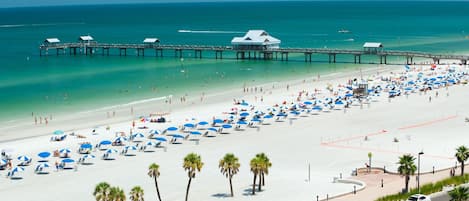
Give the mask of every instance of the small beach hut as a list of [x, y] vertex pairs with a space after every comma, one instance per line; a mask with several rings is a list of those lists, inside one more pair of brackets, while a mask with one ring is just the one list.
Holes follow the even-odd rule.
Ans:
[[276, 38], [269, 35], [270, 34], [263, 30], [250, 30], [242, 37], [234, 37], [231, 42], [232, 46], [233, 44], [233, 49], [240, 50], [259, 50], [278, 49], [281, 42], [280, 40]]
[[364, 51], [367, 54], [375, 54], [379, 53], [383, 51], [384, 47], [382, 44], [383, 43], [373, 42], [367, 42], [363, 45]]

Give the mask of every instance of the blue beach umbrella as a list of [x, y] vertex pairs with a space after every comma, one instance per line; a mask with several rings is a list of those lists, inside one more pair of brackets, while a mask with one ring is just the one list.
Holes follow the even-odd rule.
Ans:
[[309, 101], [305, 101], [304, 104], [307, 105], [312, 105], [313, 103]]
[[143, 138], [146, 136], [144, 134], [140, 133], [136, 133], [132, 135], [134, 138]]
[[354, 94], [348, 93], [344, 95], [347, 97], [352, 97], [353, 95]]
[[51, 166], [47, 163], [38, 163], [40, 164], [36, 165], [36, 169], [35, 167], [36, 170], [42, 168], [47, 168]]
[[92, 149], [92, 145], [87, 143], [83, 144], [81, 144], [80, 148], [83, 149]]
[[345, 87], [349, 90], [353, 90], [354, 89], [350, 86]]
[[239, 121], [235, 124], [242, 125], [247, 125], [247, 122], [245, 121]]
[[232, 125], [228, 124], [224, 124], [223, 126], [222, 124], [222, 128], [223, 128], [227, 129], [232, 128]]
[[184, 137], [184, 136], [179, 134], [175, 134], [171, 136], [175, 138], [179, 138], [183, 139]]
[[215, 123], [221, 123], [225, 122], [221, 119], [214, 119], [213, 122], [213, 123], [217, 124]]
[[243, 102], [239, 105], [244, 106], [249, 106], [249, 104], [247, 102]]
[[176, 131], [179, 129], [177, 127], [171, 126], [173, 127], [169, 127], [165, 130], [170, 131]]
[[124, 149], [127, 150], [137, 150], [137, 147], [135, 146], [125, 146]]
[[71, 153], [71, 150], [67, 148], [65, 148], [58, 151], [62, 154]]
[[204, 121], [200, 121], [202, 122], [197, 123], [202, 126], [207, 125], [208, 125], [208, 122]]
[[261, 122], [261, 119], [257, 118], [254, 118], [250, 120], [253, 122]]
[[37, 155], [41, 158], [47, 158], [52, 154], [49, 152], [42, 152]]
[[162, 137], [159, 137], [155, 138], [155, 140], [163, 142], [166, 142], [168, 140], [166, 138]]
[[208, 128], [207, 130], [217, 132], [218, 130], [218, 129], [211, 127], [212, 128]]
[[20, 167], [18, 166], [14, 168], [10, 171], [13, 173], [19, 172], [23, 172], [26, 170], [22, 167]]
[[108, 149], [104, 152], [110, 154], [114, 153], [118, 153], [119, 152], [115, 149]]
[[273, 118], [273, 116], [271, 115], [266, 115], [262, 118], [267, 119]]
[[158, 130], [150, 130], [150, 132], [148, 133], [156, 135], [157, 135], [162, 133]]
[[115, 137], [114, 142], [122, 142], [127, 141], [127, 138], [126, 138], [122, 136], [116, 138]]
[[90, 154], [86, 154], [82, 156], [82, 159], [90, 159], [95, 158], [95, 156]]
[[335, 104], [338, 105], [343, 105], [344, 104], [343, 101], [339, 100], [340, 101], [336, 101]]
[[249, 113], [247, 112], [242, 112], [244, 113], [240, 113], [241, 118], [242, 117], [246, 117], [249, 116]]
[[72, 159], [68, 158], [64, 159], [60, 162], [65, 163], [72, 163], [76, 162]]
[[26, 162], [30, 160], [31, 159], [27, 156], [24, 155], [20, 156], [17, 158], [20, 162], [21, 161]]
[[63, 135], [64, 133], [65, 132], [61, 130], [57, 130], [52, 133], [55, 135]]
[[290, 112], [290, 113], [294, 115], [299, 115], [301, 113], [295, 110]]
[[184, 124], [184, 127], [190, 128], [194, 128], [195, 126], [195, 125], [191, 123], [188, 123]]
[[315, 106], [311, 109], [319, 111], [320, 110], [321, 110], [323, 109], [319, 106]]
[[1, 159], [0, 162], [0, 166], [6, 165], [7, 164], [7, 160], [3, 159]]
[[108, 140], [104, 140], [99, 143], [101, 145], [108, 145], [112, 144], [112, 142]]
[[158, 143], [154, 141], [149, 141], [144, 145], [149, 146], [154, 146], [158, 145]]
[[189, 133], [192, 135], [201, 135], [202, 133], [197, 131], [193, 131]]
[[281, 117], [285, 117], [288, 115], [285, 113], [280, 113], [275, 116]]
[[412, 85], [416, 84], [415, 83], [414, 81], [410, 81], [408, 82], [407, 83], [407, 84]]

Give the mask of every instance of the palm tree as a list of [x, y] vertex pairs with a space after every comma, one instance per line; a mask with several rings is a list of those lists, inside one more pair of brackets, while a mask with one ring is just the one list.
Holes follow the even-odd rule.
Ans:
[[414, 164], [415, 159], [416, 158], [409, 154], [407, 154], [400, 157], [399, 158], [399, 162], [396, 164], [399, 164], [398, 171], [401, 175], [405, 176], [405, 192], [408, 192], [408, 186], [410, 178], [410, 175], [412, 175], [415, 173], [416, 169], [415, 162]]
[[465, 201], [469, 200], [469, 188], [467, 187], [460, 187], [462, 186], [458, 187], [449, 192], [449, 196], [451, 197], [450, 201]]
[[269, 169], [272, 165], [269, 158], [263, 153], [259, 153], [261, 154], [257, 154], [256, 157], [258, 157], [262, 162], [261, 170], [260, 172], [259, 179], [259, 183], [258, 190], [261, 191], [261, 185], [263, 186], [265, 185], [265, 181], [264, 176], [268, 174], [268, 171]]
[[369, 161], [369, 165], [368, 172], [371, 172], [371, 166], [372, 152], [369, 152], [368, 155]]
[[200, 172], [203, 166], [203, 163], [201, 159], [201, 156], [194, 153], [190, 153], [184, 158], [183, 167], [188, 173], [189, 180], [187, 185], [185, 201], [189, 200], [188, 199], [188, 195], [191, 182], [191, 181], [194, 177], [195, 179], [196, 171], [199, 171]]
[[256, 182], [257, 175], [259, 175], [262, 167], [262, 160], [258, 157], [254, 157], [250, 162], [251, 173], [252, 171], [254, 175], [253, 183], [252, 194], [253, 195], [255, 194], [255, 190]]
[[126, 199], [125, 193], [121, 188], [117, 187], [112, 187], [110, 188], [109, 201], [125, 201]]
[[93, 196], [95, 196], [96, 201], [107, 201], [109, 200], [110, 186], [107, 182], [102, 182], [97, 184], [93, 193]]
[[136, 186], [132, 188], [130, 193], [130, 197], [129, 197], [131, 201], [144, 201], [144, 197], [143, 199], [144, 194], [144, 190], [139, 186]]
[[461, 163], [461, 176], [464, 175], [464, 166], [465, 161], [469, 158], [469, 150], [468, 148], [464, 146], [461, 146], [456, 149], [456, 152], [455, 156], [457, 160], [457, 161]]
[[233, 195], [232, 179], [233, 175], [237, 174], [239, 170], [240, 164], [238, 161], [238, 159], [234, 154], [228, 153], [221, 159], [219, 163], [219, 167], [221, 171], [221, 173], [225, 175], [229, 180], [231, 195], [233, 198], [234, 194]]
[[153, 178], [154, 178], [155, 186], [157, 192], [157, 196], [159, 200], [160, 201], [161, 201], [161, 198], [158, 185], [157, 178], [160, 176], [159, 165], [155, 163], [153, 163], [149, 166], [149, 170], [148, 175]]

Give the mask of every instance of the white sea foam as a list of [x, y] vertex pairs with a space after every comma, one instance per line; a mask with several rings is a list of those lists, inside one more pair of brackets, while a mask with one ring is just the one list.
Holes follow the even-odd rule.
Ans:
[[126, 107], [134, 105], [146, 103], [163, 100], [172, 97], [172, 95], [170, 95], [166, 96], [158, 97], [146, 99], [134, 101], [122, 104], [115, 105], [109, 106], [104, 107], [92, 110], [89, 110], [81, 112], [79, 113], [82, 114], [91, 113], [96, 112], [108, 110], [117, 108]]
[[65, 23], [47, 23], [29, 24], [6, 24], [0, 25], [0, 28], [9, 28], [26, 27], [30, 27], [47, 26], [52, 26], [69, 25], [79, 25], [86, 24], [83, 22], [67, 22]]
[[243, 33], [245, 32], [235, 31], [226, 31], [212, 30], [214, 31], [210, 30], [178, 30], [179, 33], [195, 33], [212, 34], [226, 34], [239, 33]]

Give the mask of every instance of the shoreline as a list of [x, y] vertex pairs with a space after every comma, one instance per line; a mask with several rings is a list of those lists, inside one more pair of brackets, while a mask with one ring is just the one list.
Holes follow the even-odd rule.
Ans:
[[[23, 139], [31, 137], [49, 135], [55, 130], [73, 131], [91, 127], [101, 126], [135, 120], [139, 116], [146, 116], [151, 113], [156, 112], [169, 113], [187, 108], [187, 107], [205, 105], [220, 101], [228, 101], [234, 98], [238, 99], [241, 96], [257, 95], [261, 96], [261, 92], [253, 93], [242, 93], [242, 82], [238, 88], [233, 86], [223, 89], [214, 89], [206, 94], [203, 92], [195, 91], [191, 94], [204, 93], [204, 102], [200, 102], [199, 97], [189, 96], [185, 103], [181, 103], [176, 96], [184, 96], [184, 91], [178, 94], [152, 98], [136, 100], [130, 102], [102, 107], [83, 111], [65, 112], [58, 115], [54, 115], [53, 121], [49, 121], [48, 126], [44, 123], [35, 125], [32, 118], [27, 118], [11, 120], [0, 122], [0, 142], [14, 141], [18, 139]], [[349, 68], [345, 68], [338, 71], [329, 69], [322, 72], [318, 72], [315, 76], [309, 75], [294, 79], [293, 76], [283, 78], [281, 81], [262, 80], [258, 80], [247, 87], [265, 87], [266, 90], [274, 90], [280, 86], [293, 85], [300, 85], [306, 80], [315, 82], [318, 73], [321, 77], [321, 81], [328, 79], [332, 80], [349, 76], [349, 74], [361, 73], [358, 69], [362, 69], [365, 74], [370, 71], [378, 71], [382, 68], [392, 70], [391, 68], [398, 67], [399, 65], [350, 64], [354, 67]], [[64, 128], [60, 127], [64, 122], [88, 119], [98, 119], [97, 116], [102, 116], [106, 120], [99, 123], [75, 126]], [[13, 135], [12, 131], [16, 133], [15, 129], [19, 128], [26, 129], [37, 128], [42, 131], [32, 135], [14, 138], [9, 138], [9, 135]], [[172, 104], [165, 104], [165, 98], [173, 96]], [[113, 111], [117, 113], [116, 117], [106, 117], [106, 112], [110, 113]], [[133, 107], [134, 113], [130, 114]], [[207, 99], [215, 99], [208, 102]], [[8, 125], [8, 124], [16, 123], [16, 125]], [[275, 89], [270, 87], [275, 85]]]

